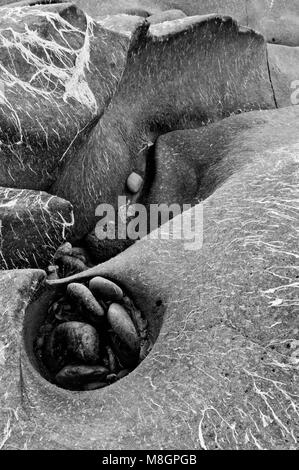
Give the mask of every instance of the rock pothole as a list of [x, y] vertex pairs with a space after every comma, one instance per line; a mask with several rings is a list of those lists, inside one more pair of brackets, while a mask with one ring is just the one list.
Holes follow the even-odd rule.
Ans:
[[77, 391], [83, 391], [99, 389], [110, 385], [126, 376], [140, 364], [150, 352], [153, 343], [148, 331], [148, 322], [137, 307], [134, 302], [120, 286], [110, 280], [97, 276], [85, 282], [74, 282], [60, 288], [53, 293], [49, 290], [42, 294], [31, 310], [30, 320], [25, 332], [25, 341], [31, 343], [31, 357], [40, 374], [50, 382], [62, 388]]

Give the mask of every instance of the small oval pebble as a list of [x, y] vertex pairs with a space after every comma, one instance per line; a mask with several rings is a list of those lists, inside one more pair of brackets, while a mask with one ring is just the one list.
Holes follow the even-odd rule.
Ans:
[[143, 179], [138, 173], [132, 172], [128, 178], [127, 181], [127, 186], [130, 192], [135, 193], [139, 192], [143, 183]]
[[129, 315], [125, 309], [120, 305], [116, 303], [112, 303], [109, 307], [108, 311], [107, 316], [108, 321], [112, 329], [120, 339], [130, 350], [134, 354], [138, 354], [140, 346], [139, 338], [134, 325]]
[[102, 324], [104, 317], [104, 310], [100, 304], [97, 301], [91, 292], [87, 287], [82, 284], [76, 283], [70, 283], [67, 288], [67, 294], [71, 300], [79, 306], [81, 312], [87, 320], [95, 324]]
[[89, 288], [96, 298], [114, 302], [120, 301], [123, 297], [123, 292], [121, 288], [111, 281], [101, 277], [94, 277], [89, 283]]
[[[70, 365], [72, 366], [66, 366], [56, 375], [55, 380], [58, 384], [64, 387], [69, 388], [74, 388], [79, 386], [85, 386], [92, 383], [98, 382], [102, 383], [106, 378], [109, 372], [105, 367], [99, 366]], [[107, 384], [105, 382], [105, 387]]]
[[67, 242], [65, 243], [59, 247], [54, 255], [54, 260], [56, 260], [60, 258], [65, 255], [70, 256], [72, 255], [72, 247], [71, 243]]
[[168, 10], [154, 14], [148, 17], [147, 21], [152, 25], [159, 24], [166, 22], [185, 18], [186, 14], [182, 11], [180, 10], [175, 9], [171, 10]]
[[56, 369], [72, 363], [95, 364], [99, 361], [99, 339], [98, 334], [94, 327], [85, 323], [72, 321], [63, 323], [54, 328], [47, 342], [45, 351], [46, 359], [51, 368]]

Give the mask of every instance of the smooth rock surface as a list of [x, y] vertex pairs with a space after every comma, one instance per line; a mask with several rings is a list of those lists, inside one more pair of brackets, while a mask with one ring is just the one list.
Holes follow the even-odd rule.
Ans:
[[[56, 84], [54, 96], [45, 77], [41, 76], [33, 95], [28, 87], [31, 71], [26, 65], [18, 44], [11, 44], [15, 54], [8, 59], [17, 63], [18, 79], [11, 88], [6, 71], [2, 69], [5, 85], [9, 91], [3, 103], [3, 126], [5, 143], [0, 156], [0, 171], [5, 187], [12, 181], [14, 186], [46, 188], [50, 192], [71, 202], [74, 208], [75, 221], [70, 237], [74, 242], [86, 237], [86, 243], [97, 255], [98, 262], [117, 254], [128, 244], [125, 240], [104, 248], [100, 242], [95, 247], [93, 230], [97, 221], [95, 210], [101, 202], [116, 204], [119, 193], [130, 196], [125, 180], [139, 165], [139, 157], [146, 148], [146, 158], [150, 158], [153, 141], [160, 135], [173, 130], [198, 127], [223, 118], [231, 114], [256, 109], [265, 109], [288, 105], [292, 92], [290, 81], [296, 73], [290, 67], [269, 63], [266, 45], [261, 36], [246, 28], [238, 27], [232, 19], [215, 15], [189, 17], [150, 26], [142, 17], [127, 15], [109, 16], [96, 25], [80, 10], [63, 3], [52, 5], [41, 5], [0, 10], [0, 19], [5, 27], [12, 25], [12, 18], [17, 15], [18, 21], [13, 26], [18, 36], [27, 24], [32, 32], [37, 27], [39, 48], [32, 50], [28, 45], [28, 53], [39, 76], [42, 69], [43, 51], [54, 44], [47, 43], [47, 34], [51, 32], [51, 18], [57, 22], [59, 28], [66, 23], [67, 35], [76, 47], [80, 58], [85, 58], [82, 71], [73, 66], [81, 61], [71, 53], [66, 58], [61, 56], [61, 38], [57, 30], [53, 38], [58, 50], [54, 53], [53, 62], [64, 60], [71, 65], [63, 73], [63, 79], [55, 76], [50, 79]], [[21, 142], [9, 140], [11, 135], [16, 135], [16, 124], [24, 127]], [[64, 143], [59, 140], [61, 133], [54, 121], [68, 130], [62, 132]], [[69, 85], [80, 94], [68, 96]], [[3, 47], [3, 61], [8, 53], [7, 48]], [[56, 115], [58, 107], [64, 118]], [[74, 80], [80, 81], [80, 86], [74, 86]], [[26, 93], [19, 83], [25, 83]], [[40, 154], [45, 159], [41, 165]], [[28, 266], [25, 261], [20, 267]], [[8, 61], [8, 69], [13, 64]]]
[[54, 328], [50, 336], [44, 351], [44, 360], [46, 364], [49, 364], [50, 368], [57, 372], [66, 366], [74, 364], [85, 365], [93, 365], [98, 363], [100, 358], [99, 353], [99, 337], [97, 332], [94, 327], [89, 324], [76, 321], [70, 321], [62, 323]]
[[276, 101], [278, 107], [281, 107], [299, 104], [299, 47], [292, 47], [268, 44], [268, 57], [270, 74]]
[[114, 283], [106, 279], [99, 277], [94, 277], [89, 283], [89, 289], [98, 300], [102, 300], [107, 301], [116, 302], [120, 301], [123, 297], [123, 292], [121, 288]]
[[98, 302], [90, 290], [85, 286], [79, 283], [71, 283], [67, 288], [67, 296], [70, 300], [73, 305], [86, 319], [86, 321], [96, 325], [102, 324], [104, 317], [104, 311], [102, 307]]
[[3, 89], [0, 95], [1, 146], [0, 153], [0, 186], [48, 190], [55, 180], [60, 166], [84, 140], [90, 129], [108, 105], [116, 89], [125, 65], [128, 40], [96, 24], [79, 9], [70, 3], [62, 3], [53, 5], [17, 6], [0, 9], [0, 25], [2, 32], [0, 36], [0, 59], [2, 66], [0, 76]]
[[136, 331], [135, 327], [128, 313], [123, 306], [116, 303], [112, 303], [109, 307], [107, 314], [107, 318], [110, 325], [112, 329], [116, 334], [129, 349], [135, 355], [139, 353], [139, 349], [140, 347], [138, 335]]
[[[120, 381], [104, 389], [80, 393], [61, 390], [41, 377], [30, 349], [34, 336], [34, 317], [42, 312], [28, 310], [24, 329], [25, 309], [37, 284], [44, 279], [41, 271], [2, 272], [0, 277], [1, 317], [0, 375], [1, 405], [0, 428], [0, 448], [15, 449], [298, 449], [298, 301], [296, 295], [298, 287], [298, 107], [250, 113], [229, 118], [198, 130], [181, 130], [159, 138], [154, 156], [157, 165], [150, 197], [195, 204], [190, 214], [197, 220], [197, 246], [185, 240], [164, 240], [147, 237], [110, 261], [82, 274], [87, 279], [91, 276], [106, 276], [123, 286], [148, 319], [151, 336], [157, 341], [151, 353], [138, 368]], [[210, 33], [215, 40], [215, 49], [227, 41], [227, 35], [221, 36], [218, 29], [229, 30], [233, 38], [231, 59], [242, 57], [247, 48], [246, 36], [261, 46], [253, 48], [244, 69], [249, 71], [242, 86], [242, 66], [231, 82], [231, 94], [227, 99], [222, 80], [227, 80], [233, 62], [221, 68], [211, 89], [214, 95], [203, 98], [209, 124], [237, 111], [236, 103], [248, 111], [252, 102], [274, 108], [275, 102], [270, 80], [266, 84], [267, 67], [265, 43], [250, 32], [242, 33], [229, 21], [216, 20]], [[187, 32], [181, 22], [168, 29], [152, 29], [146, 49], [141, 48], [129, 53], [129, 65], [111, 108], [102, 122], [92, 133], [95, 145], [119, 123], [115, 119], [120, 109], [127, 110], [125, 96], [131, 104], [135, 83], [130, 82], [132, 71], [139, 74], [140, 94], [130, 124], [137, 133], [141, 110], [157, 111], [147, 80], [160, 79], [160, 74], [143, 75], [143, 55], [156, 58], [165, 38], [175, 46], [181, 32], [189, 40], [206, 23], [194, 26], [189, 18]], [[119, 146], [111, 155], [124, 155], [125, 164], [119, 171], [118, 188], [124, 185], [139, 147], [141, 132], [136, 144], [128, 138], [128, 149]], [[118, 172], [108, 165], [103, 170], [101, 188]], [[201, 63], [206, 51], [209, 61], [219, 59], [214, 50], [203, 44]], [[163, 132], [183, 125], [181, 115], [174, 115], [177, 120], [164, 128]], [[180, 165], [181, 155], [193, 178], [188, 179]], [[188, 127], [198, 126], [197, 115], [189, 117]], [[184, 115], [184, 105], [191, 105], [186, 95], [179, 110]], [[169, 124], [161, 107], [161, 124]], [[211, 81], [204, 66], [202, 80]], [[91, 200], [94, 195], [92, 185], [86, 191]], [[243, 3], [230, 1], [230, 5], [240, 7]], [[173, 97], [168, 89], [157, 90]], [[222, 99], [220, 109], [216, 105], [219, 95]], [[131, 136], [129, 125], [123, 135]], [[126, 54], [130, 46], [129, 39], [124, 48]], [[159, 231], [166, 233], [168, 226], [164, 225]], [[185, 54], [187, 62], [194, 56]], [[186, 68], [183, 61], [179, 74]], [[146, 131], [151, 118], [144, 123]], [[165, 72], [158, 61], [158, 70]], [[124, 112], [124, 122], [130, 113]], [[98, 168], [90, 166], [92, 174]], [[188, 50], [183, 43], [182, 52]]]

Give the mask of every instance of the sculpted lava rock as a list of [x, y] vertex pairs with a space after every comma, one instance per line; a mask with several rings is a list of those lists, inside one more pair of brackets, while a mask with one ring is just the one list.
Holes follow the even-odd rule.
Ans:
[[1, 251], [0, 268], [4, 269], [38, 267], [46, 268], [49, 263], [49, 259], [53, 256], [56, 250], [70, 233], [74, 222], [72, 205], [67, 201], [41, 191], [35, 191], [24, 189], [16, 189], [0, 187], [0, 210], [1, 232]]
[[88, 321], [94, 324], [99, 325], [103, 322], [104, 316], [104, 311], [103, 307], [99, 304], [91, 292], [87, 287], [82, 284], [76, 283], [70, 283], [67, 288], [67, 294], [71, 301], [76, 305], [77, 305], [80, 312], [86, 319]]
[[120, 305], [116, 303], [112, 303], [109, 307], [108, 311], [107, 316], [108, 321], [112, 329], [115, 333], [134, 355], [138, 354], [140, 346], [138, 335], [136, 331], [135, 327], [130, 317], [125, 308]]
[[101, 366], [92, 366], [75, 365], [71, 366], [66, 366], [56, 375], [55, 380], [59, 385], [63, 387], [72, 389], [84, 386], [84, 389], [91, 390], [96, 388], [100, 388], [107, 385], [107, 383], [103, 382], [106, 378], [109, 372], [107, 369]]

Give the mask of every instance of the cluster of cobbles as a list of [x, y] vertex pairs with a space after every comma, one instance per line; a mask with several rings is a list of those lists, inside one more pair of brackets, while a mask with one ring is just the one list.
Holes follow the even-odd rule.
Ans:
[[147, 355], [152, 347], [148, 335], [147, 322], [131, 300], [118, 285], [107, 279], [100, 277], [95, 277], [87, 283], [72, 283], [68, 285], [64, 293], [49, 306], [47, 317], [44, 323], [40, 328], [35, 344], [35, 353], [42, 366], [46, 368], [50, 381], [61, 387], [71, 390], [92, 390], [105, 387], [128, 375]]

